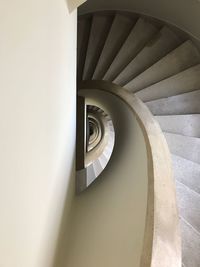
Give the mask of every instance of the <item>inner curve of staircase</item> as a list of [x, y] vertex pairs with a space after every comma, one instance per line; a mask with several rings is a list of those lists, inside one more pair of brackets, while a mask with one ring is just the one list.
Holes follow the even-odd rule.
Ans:
[[79, 17], [78, 24], [78, 82], [89, 80], [102, 80], [111, 82], [121, 86], [126, 90], [134, 93], [144, 102], [160, 124], [170, 149], [175, 179], [182, 234], [182, 263], [184, 267], [200, 267], [200, 52], [189, 36], [160, 21], [133, 13], [111, 11], [86, 14]]

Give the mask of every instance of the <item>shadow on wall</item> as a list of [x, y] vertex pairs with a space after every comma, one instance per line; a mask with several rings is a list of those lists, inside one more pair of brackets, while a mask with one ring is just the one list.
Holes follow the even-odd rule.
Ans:
[[61, 221], [60, 229], [58, 234], [58, 238], [56, 246], [55, 253], [52, 265], [50, 266], [54, 267], [58, 267], [61, 266], [61, 262], [63, 262], [63, 258], [65, 258], [66, 250], [67, 249], [68, 237], [69, 236], [68, 232], [70, 228], [69, 226], [70, 222], [70, 215], [72, 203], [72, 199], [74, 198], [75, 188], [75, 178], [74, 180], [75, 174], [75, 164], [71, 172], [70, 179], [67, 191], [66, 193], [65, 204], [63, 208], [63, 211]]
[[73, 11], [86, 1], [87, 0], [66, 0], [67, 6], [69, 13], [71, 13]]
[[[53, 267], [98, 267], [107, 266], [111, 267], [130, 266], [139, 266], [141, 252], [142, 248], [145, 223], [147, 196], [147, 167], [146, 148], [144, 138], [141, 130], [134, 115], [122, 101], [108, 94], [92, 90], [93, 98], [98, 99], [100, 103], [104, 103], [106, 112], [110, 108], [113, 121], [116, 123], [116, 132], [118, 140], [118, 144], [115, 148], [111, 159], [103, 173], [99, 177], [87, 190], [78, 195], [74, 195], [71, 206], [66, 208], [63, 217], [58, 244]], [[140, 167], [143, 163], [143, 168]]]

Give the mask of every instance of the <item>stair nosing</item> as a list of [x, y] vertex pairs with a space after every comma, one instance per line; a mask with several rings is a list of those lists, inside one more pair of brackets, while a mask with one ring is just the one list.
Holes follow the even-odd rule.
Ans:
[[[110, 33], [116, 17], [118, 17], [116, 16], [121, 14], [116, 12], [114, 16], [113, 20], [110, 26], [110, 29], [109, 29], [107, 37], [103, 46], [99, 57], [97, 61], [96, 67], [95, 68], [91, 79], [93, 79], [95, 74], [96, 69], [98, 66], [98, 64], [102, 55], [102, 53], [104, 49]], [[117, 53], [114, 57], [112, 61], [108, 66], [106, 70], [103, 75], [102, 74], [101, 80], [103, 80], [103, 78], [110, 67], [113, 61], [120, 50], [122, 48], [123, 44], [122, 44], [117, 52]], [[135, 22], [134, 24], [133, 22], [133, 24], [130, 31], [125, 39], [125, 41], [128, 37], [130, 33], [139, 19], [139, 17], [138, 17]], [[122, 13], [121, 15], [123, 16]]]
[[200, 198], [200, 194], [195, 191], [183, 183], [179, 181], [176, 179], [176, 182], [182, 185], [188, 189], [189, 190], [193, 192], [191, 193], [194, 193], [199, 196], [197, 197]]
[[171, 152], [171, 155], [173, 155], [177, 157], [179, 157], [190, 162], [199, 166], [200, 166], [200, 163], [192, 161], [192, 160], [184, 158], [184, 157]]
[[195, 115], [200, 115], [200, 113], [191, 113], [189, 114], [180, 114], [166, 115], [154, 115], [154, 117], [166, 117], [169, 116], [167, 117], [180, 116], [188, 116], [186, 115], [190, 116]]
[[193, 139], [199, 139], [200, 141], [200, 138], [198, 137], [188, 136], [182, 135], [184, 134], [172, 133], [168, 133], [167, 131], [163, 131], [163, 133], [172, 134], [172, 135], [181, 136], [187, 137]]
[[[155, 99], [148, 101], [143, 101], [145, 104], [148, 103], [155, 101], [157, 101], [163, 99], [168, 99], [174, 97], [188, 94], [193, 93], [197, 91], [200, 91], [200, 89], [196, 89], [191, 91], [190, 91], [179, 94], [172, 95], [167, 97], [163, 97]], [[143, 88], [145, 89], [149, 88], [147, 87], [148, 88]], [[133, 92], [136, 93], [138, 92]]]
[[192, 225], [184, 218], [180, 215], [180, 212], [179, 215], [180, 220], [182, 220], [186, 225], [187, 223], [188, 228], [189, 226], [200, 238], [200, 232]]
[[[178, 133], [175, 133], [170, 131], [166, 131], [167, 130], [163, 131], [163, 133], [167, 133], [167, 134], [176, 134], [176, 135], [180, 135], [185, 137], [199, 138], [200, 139], [200, 136], [199, 137], [196, 137], [196, 136], [186, 135], [186, 134], [178, 134]], [[161, 130], [163, 129], [161, 128]], [[159, 123], [159, 122], [158, 122]], [[160, 124], [159, 125], [160, 125]], [[160, 126], [161, 127], [161, 126]]]
[[[138, 51], [134, 57], [135, 58], [133, 58], [127, 63], [126, 64], [120, 72], [121, 72], [134, 60], [137, 56], [145, 47], [149, 42], [148, 40], [147, 43], [145, 43], [143, 47]], [[154, 33], [152, 37], [151, 38], [151, 39], [159, 33], [161, 29], [157, 28], [158, 31]], [[139, 20], [141, 17], [139, 17], [135, 24], [134, 24], [132, 29], [129, 34], [131, 33], [131, 32], [134, 28], [136, 24]], [[117, 78], [120, 73], [119, 73], [111, 80], [113, 81]], [[115, 57], [113, 61], [114, 61], [116, 57], [120, 51], [123, 46], [122, 46]], [[126, 83], [121, 86], [123, 86], [127, 84], [127, 81]], [[105, 73], [104, 77], [106, 75]], [[136, 78], [138, 76], [137, 74]], [[127, 38], [128, 40], [128, 37]]]
[[[182, 158], [186, 160], [188, 160], [193, 163], [200, 165], [200, 163], [199, 163], [195, 161], [189, 160], [189, 159], [182, 156], [181, 157]], [[180, 155], [173, 153], [173, 155], [178, 156], [180, 157]], [[171, 151], [170, 152], [172, 155]]]

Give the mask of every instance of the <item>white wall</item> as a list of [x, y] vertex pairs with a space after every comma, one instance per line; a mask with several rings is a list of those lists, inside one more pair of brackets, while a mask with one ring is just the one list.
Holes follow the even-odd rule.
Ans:
[[198, 0], [147, 0], [108, 0], [110, 1], [104, 0], [88, 0], [82, 7], [80, 10], [82, 14], [89, 11], [100, 10], [119, 9], [123, 10], [132, 11], [151, 16], [165, 21], [174, 25], [190, 34], [194, 37], [200, 40], [200, 1]]
[[[74, 169], [75, 131], [75, 91], [76, 29], [76, 10], [69, 15], [65, 0], [11, 0], [9, 1], [1, 1], [0, 6], [0, 267], [49, 267], [53, 258], [59, 226], [64, 207], [67, 214], [68, 207], [63, 205], [66, 199], [68, 204], [73, 191]], [[70, 191], [70, 182], [72, 186]]]

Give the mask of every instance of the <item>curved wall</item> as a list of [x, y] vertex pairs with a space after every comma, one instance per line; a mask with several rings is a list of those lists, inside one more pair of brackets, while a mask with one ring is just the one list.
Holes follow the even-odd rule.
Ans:
[[200, 40], [200, 1], [196, 0], [176, 0], [172, 1], [166, 0], [158, 1], [160, 0], [152, 0], [148, 1], [142, 0], [108, 0], [89, 0], [79, 8], [79, 12], [83, 14], [83, 13], [101, 10], [113, 10], [111, 9], [120, 10], [124, 10], [131, 11], [146, 15], [151, 16], [164, 21], [178, 27], [179, 28], [193, 36], [195, 38]]
[[115, 128], [116, 140], [116, 144], [111, 159], [103, 173], [98, 178], [89, 188], [79, 195], [74, 196], [70, 217], [71, 219], [71, 227], [69, 230], [69, 236], [63, 234], [63, 239], [60, 245], [61, 249], [56, 262], [55, 266], [63, 267], [67, 266], [74, 267], [80, 266], [85, 267], [119, 267], [123, 266], [130, 267], [138, 267], [140, 263], [140, 259], [142, 251], [145, 225], [147, 198], [147, 186], [148, 182], [147, 167], [147, 155], [145, 142], [143, 134], [135, 116], [124, 102], [117, 97], [107, 93], [97, 90], [88, 90], [87, 93], [91, 100], [107, 112], [111, 116]]

